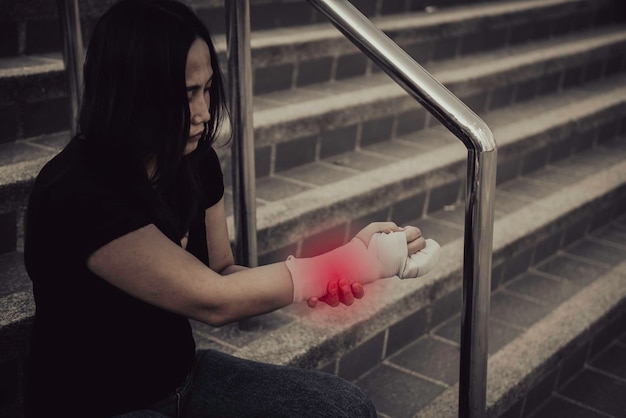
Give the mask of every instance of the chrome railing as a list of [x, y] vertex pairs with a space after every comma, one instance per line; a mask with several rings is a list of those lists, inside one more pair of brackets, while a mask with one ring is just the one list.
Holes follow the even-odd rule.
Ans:
[[493, 207], [497, 160], [497, 153], [495, 139], [489, 127], [461, 101], [435, 79], [368, 19], [346, 0], [307, 0], [323, 14], [348, 38], [388, 74], [395, 81], [461, 140], [468, 149], [468, 159], [465, 218], [462, 319], [459, 394], [459, 417], [484, 417], [486, 408], [487, 344], [493, 229]]
[[252, 69], [251, 59], [249, 2], [237, 0], [225, 2], [227, 29], [228, 78], [233, 141], [232, 150], [233, 213], [235, 229], [235, 259], [238, 264], [253, 267], [257, 265], [256, 213], [255, 190], [255, 170], [253, 126]]
[[57, 7], [63, 35], [63, 52], [70, 103], [71, 123], [70, 127], [72, 136], [76, 135], [77, 124], [77, 120], [82, 92], [83, 80], [82, 64], [84, 60], [84, 51], [83, 47], [78, 0], [57, 0]]

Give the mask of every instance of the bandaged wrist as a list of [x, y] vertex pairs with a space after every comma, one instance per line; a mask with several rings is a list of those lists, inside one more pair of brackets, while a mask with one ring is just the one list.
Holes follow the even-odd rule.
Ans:
[[405, 265], [408, 254], [407, 238], [405, 232], [393, 232], [391, 233], [377, 233], [373, 235], [370, 241], [369, 246], [370, 253], [379, 260], [383, 268], [382, 277], [392, 277], [400, 274]]
[[327, 294], [328, 284], [333, 280], [346, 279], [351, 283], [358, 282], [364, 284], [372, 282], [380, 278], [381, 266], [376, 257], [372, 257], [364, 243], [359, 238], [354, 238], [350, 242], [327, 253], [312, 258], [296, 258], [290, 255], [286, 261], [286, 265], [290, 272], [293, 284], [293, 302], [299, 302], [315, 297], [321, 297]]
[[373, 236], [369, 246], [370, 250], [374, 250], [383, 266], [384, 277], [397, 276], [402, 279], [419, 277], [424, 275], [431, 271], [438, 264], [440, 246], [437, 242], [431, 239], [427, 239], [425, 248], [412, 255], [409, 257], [405, 232], [393, 232], [391, 233], [378, 233]]

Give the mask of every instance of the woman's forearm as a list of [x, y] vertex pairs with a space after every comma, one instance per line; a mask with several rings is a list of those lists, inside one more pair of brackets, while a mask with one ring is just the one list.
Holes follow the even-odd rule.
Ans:
[[205, 312], [207, 318], [197, 318], [213, 325], [222, 325], [248, 317], [270, 312], [281, 308], [293, 303], [293, 285], [290, 273], [284, 262], [253, 268], [235, 265], [229, 266], [221, 272], [223, 279], [212, 285], [213, 296], [224, 295], [222, 302], [211, 305], [209, 310]]

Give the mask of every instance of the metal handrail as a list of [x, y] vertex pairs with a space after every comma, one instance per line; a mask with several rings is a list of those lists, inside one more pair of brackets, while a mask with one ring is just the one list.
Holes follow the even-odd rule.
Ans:
[[72, 138], [76, 134], [77, 128], [77, 119], [80, 106], [83, 84], [82, 63], [84, 59], [84, 51], [82, 37], [78, 0], [57, 0], [57, 7], [60, 20], [63, 37], [63, 55], [64, 59], [66, 76], [69, 92], [71, 120], [70, 121], [70, 129]]
[[497, 161], [497, 153], [495, 139], [489, 127], [481, 119], [380, 30], [366, 17], [346, 0], [307, 0], [323, 14], [348, 38], [387, 73], [390, 77], [420, 103], [449, 130], [464, 143], [468, 150], [465, 220], [462, 318], [459, 392], [459, 417], [484, 417], [486, 407], [487, 344], [493, 231], [493, 206]]
[[[251, 267], [258, 266], [256, 226], [256, 199], [253, 116], [252, 72], [251, 55], [249, 2], [241, 0], [225, 1], [227, 43], [229, 104], [233, 138], [231, 159], [232, 163], [233, 213], [235, 232], [234, 256], [236, 264]], [[259, 316], [238, 321], [239, 328], [243, 330], [258, 329], [261, 323]]]
[[257, 254], [255, 181], [255, 167], [253, 133], [253, 107], [250, 32], [250, 21], [249, 2], [241, 0], [225, 1], [227, 32], [228, 78], [233, 141], [232, 148], [232, 177], [235, 235], [235, 260], [237, 264], [253, 267], [258, 265]]

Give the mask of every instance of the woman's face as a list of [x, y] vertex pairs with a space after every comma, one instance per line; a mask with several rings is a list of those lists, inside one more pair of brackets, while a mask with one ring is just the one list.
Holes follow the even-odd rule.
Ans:
[[183, 153], [185, 156], [195, 150], [204, 130], [204, 124], [210, 121], [211, 116], [209, 112], [210, 100], [210, 96], [209, 89], [211, 85], [213, 74], [209, 49], [205, 41], [198, 38], [193, 42], [188, 53], [187, 57], [185, 74], [187, 94], [190, 113], [190, 128], [189, 137]]

